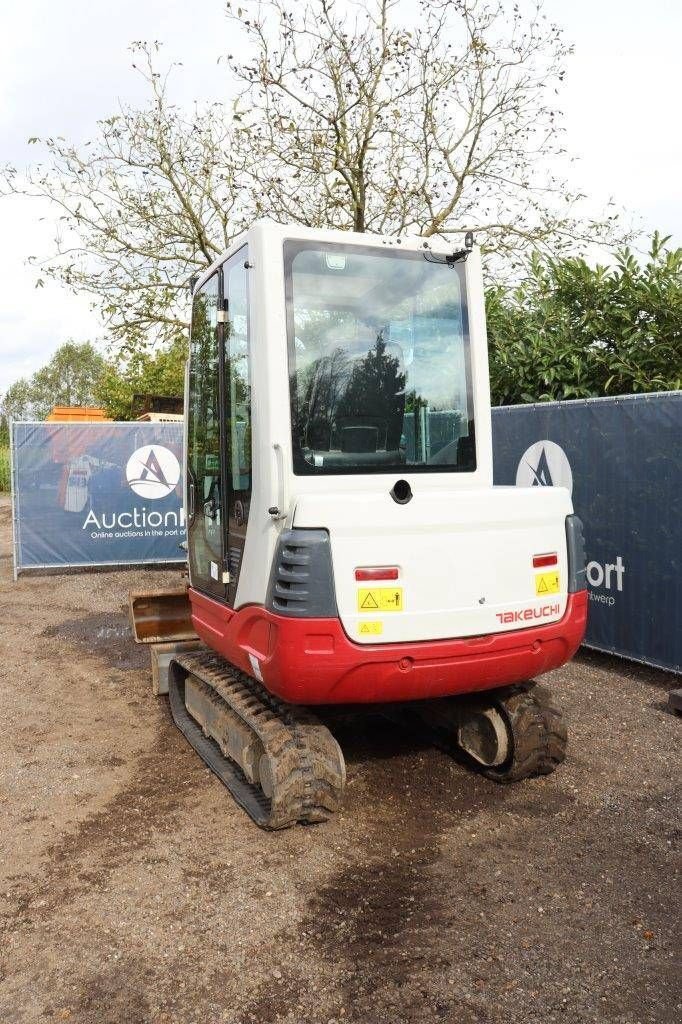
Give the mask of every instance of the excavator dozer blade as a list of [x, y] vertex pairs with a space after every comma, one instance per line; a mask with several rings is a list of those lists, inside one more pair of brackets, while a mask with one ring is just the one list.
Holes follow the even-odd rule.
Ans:
[[197, 635], [191, 622], [191, 609], [186, 587], [149, 591], [130, 591], [130, 613], [133, 635], [136, 642], [149, 644], [196, 639]]

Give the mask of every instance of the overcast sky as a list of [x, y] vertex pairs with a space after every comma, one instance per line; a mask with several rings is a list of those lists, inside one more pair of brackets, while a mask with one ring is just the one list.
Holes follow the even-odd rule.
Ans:
[[[570, 185], [588, 192], [595, 213], [603, 209], [611, 196], [646, 233], [658, 228], [682, 246], [682, 133], [680, 129], [680, 42], [682, 38], [682, 1], [671, 0], [545, 0], [545, 10], [576, 46], [560, 101], [566, 115], [566, 147], [577, 160], [565, 169]], [[37, 154], [27, 143], [29, 136], [61, 135], [76, 141], [91, 137], [96, 120], [114, 112], [119, 101], [134, 102], [144, 95], [131, 66], [130, 41], [161, 39], [167, 57], [184, 62], [174, 78], [174, 97], [178, 102], [221, 97], [225, 78], [215, 59], [233, 48], [221, 0], [203, 0], [195, 5], [184, 0], [87, 0], [0, 0], [0, 159], [24, 168]], [[102, 329], [87, 300], [51, 285], [35, 290], [36, 271], [24, 264], [29, 255], [47, 256], [54, 231], [49, 212], [33, 201], [0, 198], [0, 393], [18, 377], [32, 374], [68, 337], [79, 341], [103, 337]]]

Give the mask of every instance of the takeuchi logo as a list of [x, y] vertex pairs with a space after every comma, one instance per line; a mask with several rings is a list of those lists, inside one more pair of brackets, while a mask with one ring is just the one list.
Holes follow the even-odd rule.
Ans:
[[573, 480], [572, 473], [569, 461], [562, 447], [551, 440], [541, 440], [530, 446], [523, 454], [518, 464], [516, 478], [516, 486], [524, 487], [535, 486], [565, 487], [572, 494]]
[[137, 449], [130, 457], [126, 466], [126, 475], [129, 485], [134, 492], [145, 499], [157, 499], [165, 497], [175, 489], [180, 478], [180, 465], [174, 453], [166, 447], [153, 443]]

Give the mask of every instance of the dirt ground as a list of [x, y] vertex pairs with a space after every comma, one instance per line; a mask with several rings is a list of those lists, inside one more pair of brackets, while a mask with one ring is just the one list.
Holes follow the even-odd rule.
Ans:
[[567, 712], [571, 741], [568, 761], [555, 775], [507, 788], [486, 781], [413, 735], [364, 715], [336, 730], [347, 759], [348, 787], [344, 811], [331, 823], [268, 835], [256, 829], [172, 726], [165, 700], [151, 696], [148, 653], [132, 644], [124, 611], [128, 588], [171, 581], [175, 574], [144, 571], [11, 579], [9, 505], [0, 500], [0, 1024], [65, 1021], [87, 1024], [272, 1024], [276, 1021], [375, 1024], [548, 1024], [552, 1022], [668, 1023], [681, 1020], [679, 840], [681, 721], [664, 708], [674, 677], [589, 653], [547, 678]]

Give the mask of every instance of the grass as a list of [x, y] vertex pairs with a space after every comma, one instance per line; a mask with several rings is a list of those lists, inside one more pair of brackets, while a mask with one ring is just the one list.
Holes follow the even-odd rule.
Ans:
[[9, 492], [11, 487], [10, 482], [10, 455], [8, 447], [0, 447], [0, 493]]

